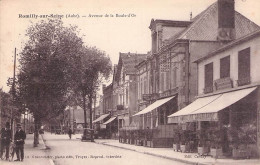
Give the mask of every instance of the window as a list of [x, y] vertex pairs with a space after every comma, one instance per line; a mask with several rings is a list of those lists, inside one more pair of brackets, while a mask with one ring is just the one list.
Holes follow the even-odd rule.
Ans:
[[165, 91], [164, 90], [164, 72], [161, 72], [161, 83], [160, 81], [161, 87], [161, 92]]
[[250, 83], [250, 48], [247, 48], [238, 52], [238, 83], [239, 87], [241, 85], [245, 85]]
[[170, 71], [166, 72], [166, 90], [169, 90], [170, 88], [170, 72], [168, 72]]
[[126, 105], [128, 105], [128, 89], [126, 89]]
[[172, 88], [175, 88], [177, 85], [177, 69], [175, 66], [172, 70]]
[[220, 78], [223, 78], [230, 77], [230, 56], [226, 56], [228, 57], [225, 57], [221, 59], [220, 60]]
[[210, 64], [205, 65], [205, 89], [204, 93], [208, 93], [213, 92], [213, 63], [208, 63]]
[[142, 81], [143, 81], [141, 77], [141, 81], [140, 88], [141, 86], [140, 91], [140, 96], [142, 99], [143, 89], [143, 85]]

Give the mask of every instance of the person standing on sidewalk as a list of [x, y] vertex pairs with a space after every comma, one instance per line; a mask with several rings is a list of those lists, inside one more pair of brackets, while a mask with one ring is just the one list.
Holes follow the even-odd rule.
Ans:
[[6, 150], [6, 155], [5, 157], [7, 161], [9, 158], [9, 148], [12, 136], [11, 137], [10, 123], [8, 122], [6, 122], [5, 128], [2, 128], [1, 131], [1, 151], [0, 155], [2, 160], [4, 158], [2, 158], [4, 150]]
[[25, 144], [24, 140], [26, 139], [26, 135], [24, 131], [23, 132], [21, 124], [17, 124], [17, 130], [14, 137], [16, 147], [16, 151], [17, 159], [14, 161], [23, 161], [24, 157], [24, 144]]
[[69, 137], [71, 140], [72, 132], [71, 127], [68, 132]]

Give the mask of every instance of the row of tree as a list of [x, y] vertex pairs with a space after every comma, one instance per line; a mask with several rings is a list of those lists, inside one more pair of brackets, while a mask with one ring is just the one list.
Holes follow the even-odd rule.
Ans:
[[86, 126], [86, 113], [87, 105], [90, 112], [90, 128], [92, 128], [92, 101], [98, 88], [97, 88], [104, 79], [108, 79], [111, 73], [112, 69], [111, 61], [109, 57], [105, 52], [101, 51], [94, 47], [90, 47], [85, 45], [82, 37], [79, 36], [79, 29], [75, 26], [66, 27], [61, 20], [50, 20], [42, 21], [32, 25], [27, 29], [26, 36], [28, 36], [28, 40], [20, 54], [19, 63], [19, 72], [15, 81], [15, 100], [21, 107], [25, 107], [27, 109], [33, 114], [35, 123], [35, 132], [34, 145], [37, 146], [38, 142], [38, 130], [43, 121], [51, 121], [64, 112], [66, 106], [71, 105], [80, 105], [84, 110], [85, 128]]

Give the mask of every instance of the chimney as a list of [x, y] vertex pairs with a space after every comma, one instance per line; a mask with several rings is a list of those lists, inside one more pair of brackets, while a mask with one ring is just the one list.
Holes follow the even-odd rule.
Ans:
[[235, 39], [235, 12], [234, 8], [235, 4], [234, 0], [218, 0], [218, 40], [225, 41], [229, 41]]

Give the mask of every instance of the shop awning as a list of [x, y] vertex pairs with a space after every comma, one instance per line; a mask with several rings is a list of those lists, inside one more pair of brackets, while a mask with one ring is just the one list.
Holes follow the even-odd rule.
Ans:
[[111, 118], [104, 123], [103, 122], [104, 125], [108, 124], [117, 118], [115, 117], [111, 117]]
[[[243, 89], [229, 92], [207, 97], [201, 98], [199, 98], [195, 101], [186, 107], [179, 111], [169, 116], [168, 121], [170, 123], [186, 122], [199, 121], [217, 121], [218, 117], [217, 112], [218, 112], [235, 103], [248, 95], [256, 89], [258, 87], [253, 87], [251, 88]], [[200, 108], [199, 104], [201, 104]]]
[[211, 103], [207, 106], [201, 108], [191, 113], [191, 120], [200, 121], [212, 121], [218, 120], [218, 117], [217, 112], [224, 109], [240, 100], [248, 95], [256, 89], [258, 87], [253, 87], [251, 88], [250, 88], [234, 91], [226, 93], [224, 93], [217, 99]]
[[158, 100], [153, 103], [144, 109], [140, 111], [134, 115], [132, 116], [135, 116], [145, 114], [152, 111], [153, 110], [158, 107], [164, 104], [174, 98], [176, 96], [171, 96], [173, 97], [170, 97]]
[[184, 108], [169, 116], [168, 117], [168, 123], [179, 123], [180, 121], [180, 117], [187, 115], [188, 115], [194, 111], [195, 111], [205, 106], [206, 106], [215, 100], [219, 97], [220, 97], [221, 94], [218, 95], [210, 96], [209, 97], [199, 98]]
[[93, 121], [92, 123], [95, 123], [100, 121], [104, 119], [108, 116], [110, 115], [108, 114], [104, 114], [102, 115]]

